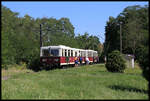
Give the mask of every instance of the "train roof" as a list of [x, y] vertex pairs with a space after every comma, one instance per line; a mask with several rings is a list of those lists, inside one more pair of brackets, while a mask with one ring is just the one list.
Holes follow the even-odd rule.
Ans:
[[44, 46], [40, 48], [44, 49], [53, 48], [54, 49], [58, 49], [63, 48], [68, 49], [72, 48], [67, 46], [61, 45], [57, 45], [59, 46]]
[[49, 49], [47, 48], [56, 49], [62, 49], [60, 48], [67, 49], [71, 49], [79, 51], [91, 51], [96, 52], [98, 51], [91, 50], [87, 50], [75, 48], [72, 48], [68, 46], [63, 45], [59, 45], [57, 46], [44, 46], [40, 48], [43, 49]]

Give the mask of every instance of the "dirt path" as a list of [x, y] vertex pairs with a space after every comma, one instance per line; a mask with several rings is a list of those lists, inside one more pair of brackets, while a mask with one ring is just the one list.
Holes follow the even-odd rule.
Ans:
[[3, 75], [2, 80], [6, 80], [10, 77], [8, 76], [4, 76]]

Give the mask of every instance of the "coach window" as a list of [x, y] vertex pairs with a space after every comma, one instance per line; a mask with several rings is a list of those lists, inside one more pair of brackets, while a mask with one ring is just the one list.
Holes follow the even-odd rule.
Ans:
[[63, 48], [62, 50], [62, 57], [63, 55]]
[[91, 56], [91, 52], [89, 50], [88, 55], [90, 58]]
[[62, 56], [64, 56], [64, 49], [62, 49]]
[[75, 58], [77, 56], [77, 52], [75, 52]]
[[86, 52], [84, 50], [83, 52], [83, 56], [85, 57], [86, 56]]
[[92, 57], [92, 52], [90, 52], [90, 56]]
[[68, 50], [68, 56], [70, 56], [70, 50]]
[[84, 52], [82, 50], [81, 54], [82, 58], [84, 56]]
[[97, 56], [97, 53], [95, 52], [94, 56]]
[[65, 56], [67, 56], [67, 50], [65, 50]]
[[71, 50], [71, 57], [73, 57], [73, 50]]
[[65, 56], [65, 49], [63, 49], [63, 56]]
[[93, 57], [93, 52], [91, 52], [91, 57]]
[[81, 52], [79, 50], [79, 56], [81, 56]]

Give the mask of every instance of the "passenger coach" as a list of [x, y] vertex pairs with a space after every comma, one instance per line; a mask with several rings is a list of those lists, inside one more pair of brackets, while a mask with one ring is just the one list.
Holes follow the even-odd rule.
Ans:
[[85, 58], [87, 57], [89, 58], [89, 62], [91, 63], [95, 63], [99, 61], [97, 60], [98, 56], [97, 51], [92, 50], [88, 50], [73, 48], [67, 46], [61, 45], [57, 46], [49, 46], [41, 47], [40, 56], [40, 61], [42, 64], [43, 65], [47, 67], [53, 68], [54, 67], [63, 67], [69, 65], [74, 66], [75, 64], [75, 58], [76, 56], [79, 60], [79, 57], [82, 57], [83, 60], [82, 63], [85, 64]]

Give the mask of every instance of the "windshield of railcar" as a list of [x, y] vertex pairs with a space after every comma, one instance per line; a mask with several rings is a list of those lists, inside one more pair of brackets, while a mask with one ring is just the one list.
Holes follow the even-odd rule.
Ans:
[[42, 50], [43, 56], [59, 56], [59, 50], [57, 49], [44, 49]]
[[59, 56], [59, 50], [57, 49], [51, 49], [51, 56]]
[[50, 54], [49, 55], [49, 50], [48, 49], [44, 49], [42, 50], [43, 56], [49, 56]]

